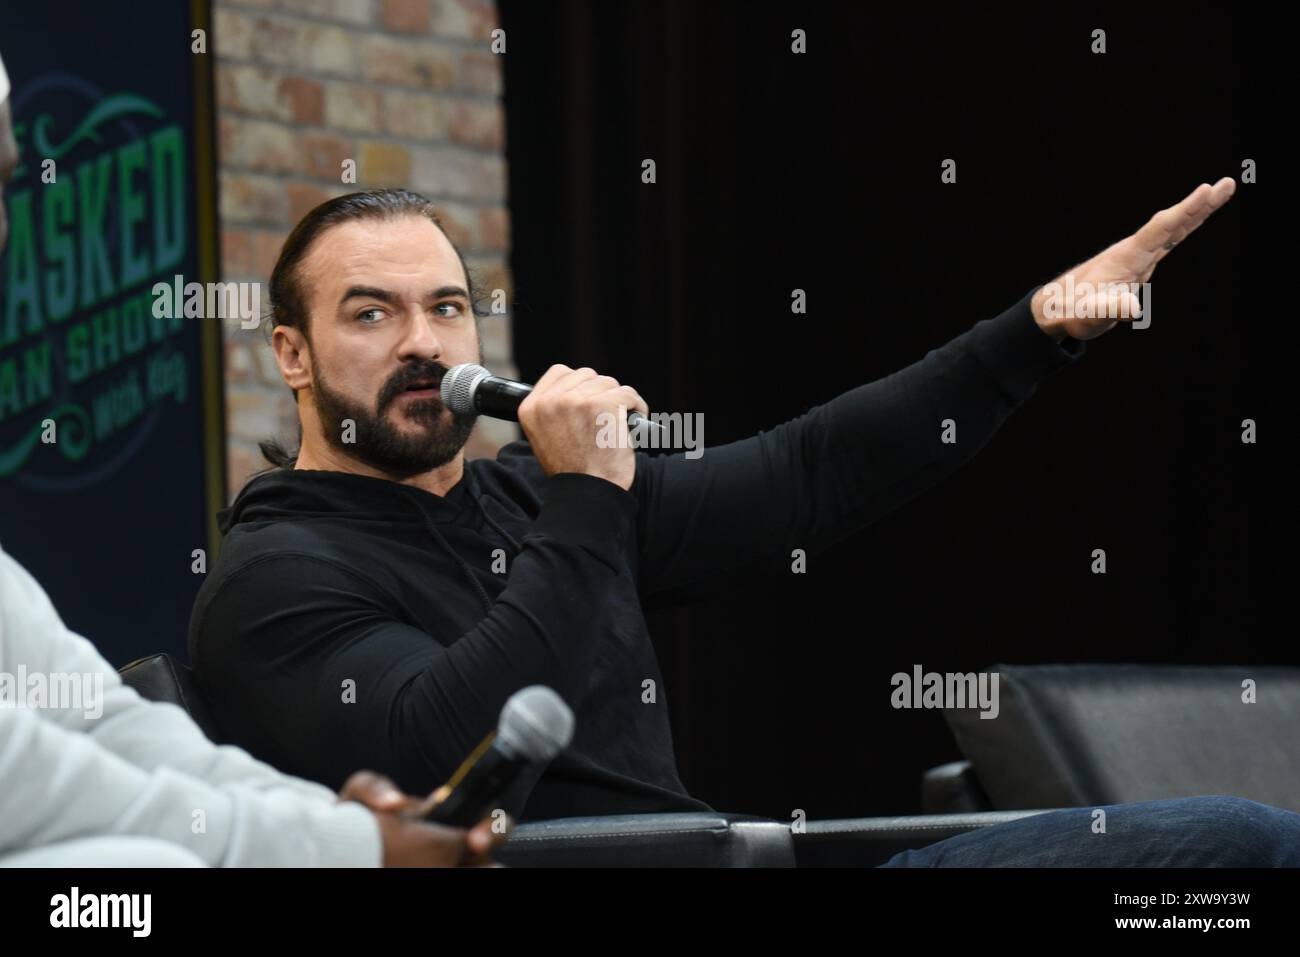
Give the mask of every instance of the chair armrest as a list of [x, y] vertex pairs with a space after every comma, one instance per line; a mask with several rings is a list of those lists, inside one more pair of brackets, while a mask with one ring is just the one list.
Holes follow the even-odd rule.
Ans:
[[920, 848], [960, 834], [1046, 812], [1051, 809], [1024, 810], [932, 815], [862, 818], [807, 822], [802, 833], [794, 834], [795, 855], [798, 867], [873, 867], [884, 863], [900, 851]]
[[167, 653], [160, 653], [137, 659], [117, 670], [123, 682], [147, 700], [176, 704], [185, 710], [210, 740], [219, 743], [223, 742], [220, 730], [210, 712], [190, 668]]
[[794, 867], [795, 857], [790, 825], [765, 818], [717, 812], [685, 812], [578, 817], [529, 822], [517, 825], [506, 844], [494, 855], [501, 863], [515, 867]]
[[925, 815], [981, 812], [995, 810], [977, 777], [971, 762], [962, 760], [948, 763], [930, 769], [923, 774], [921, 809]]

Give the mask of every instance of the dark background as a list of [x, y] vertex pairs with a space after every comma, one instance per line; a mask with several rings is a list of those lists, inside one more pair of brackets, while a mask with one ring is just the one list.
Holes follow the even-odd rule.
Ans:
[[[1294, 345], [1292, 298], [1277, 280], [1290, 276], [1290, 244], [1281, 241], [1284, 103], [1275, 89], [1285, 31], [1256, 9], [1183, 3], [1172, 12], [1105, 5], [959, 14], [916, 4], [908, 14], [876, 5], [503, 1], [515, 308], [514, 340], [521, 377], [534, 381], [552, 362], [591, 366], [636, 386], [655, 411], [703, 412], [708, 446], [746, 437], [909, 363], [1142, 225], [1154, 212], [1255, 159], [1260, 175], [1156, 270], [1151, 329], [1118, 328], [1089, 344], [1082, 361], [1048, 380], [971, 465], [872, 528], [809, 560], [808, 574], [758, 578], [742, 591], [652, 617], [684, 782], [715, 807], [788, 818], [795, 807], [816, 818], [918, 811], [922, 770], [960, 756], [939, 712], [892, 710], [890, 676], [899, 670], [970, 671], [1001, 662], [1298, 663], [1290, 617], [1294, 514], [1284, 453], [1293, 439], [1289, 359]], [[790, 291], [808, 290], [808, 315], [790, 314]], [[1241, 419], [1258, 421], [1259, 445], [1240, 443]], [[1109, 574], [1092, 575], [1090, 551], [1105, 548]], [[794, 27], [808, 31], [808, 54], [789, 52]], [[939, 183], [942, 159], [957, 160], [957, 184]], [[641, 184], [641, 160], [656, 159], [658, 183]], [[1092, 29], [1106, 29], [1108, 53], [1090, 53]], [[801, 364], [818, 372], [785, 380]]]

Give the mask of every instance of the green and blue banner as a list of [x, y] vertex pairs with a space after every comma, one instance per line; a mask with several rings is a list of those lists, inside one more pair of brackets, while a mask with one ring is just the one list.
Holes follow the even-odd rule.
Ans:
[[4, 195], [10, 223], [8, 247], [0, 257], [0, 544], [37, 577], [70, 627], [92, 639], [115, 665], [156, 650], [182, 653], [190, 606], [215, 546], [212, 516], [223, 498], [219, 320], [159, 316], [153, 306], [155, 284], [216, 279], [211, 81], [206, 5], [152, 0], [128, 4], [8, 5], [0, 9], [0, 48], [12, 85], [9, 101], [21, 162]]

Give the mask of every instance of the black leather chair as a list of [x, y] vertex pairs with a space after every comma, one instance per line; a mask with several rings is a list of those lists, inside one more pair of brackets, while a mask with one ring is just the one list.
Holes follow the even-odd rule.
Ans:
[[966, 759], [940, 765], [925, 772], [922, 781], [922, 810], [924, 814], [958, 814], [991, 811], [995, 809], [977, 776], [972, 763]]
[[495, 858], [510, 867], [795, 867], [795, 844], [789, 824], [747, 815], [690, 812], [582, 817], [521, 823]]
[[[1013, 815], [968, 813], [933, 816], [867, 818], [811, 822], [796, 830], [787, 822], [725, 812], [623, 815], [567, 818], [518, 824], [496, 859], [515, 867], [728, 867], [875, 866], [901, 850], [920, 847], [958, 834], [1037, 812], [1023, 811]], [[223, 740], [189, 668], [166, 653], [138, 659], [120, 669], [121, 679], [147, 699], [173, 702], [188, 711], [212, 741]]]
[[[1086, 665], [994, 665], [987, 670], [999, 673], [999, 717], [982, 720], [976, 710], [950, 710], [943, 713], [967, 761], [936, 768], [927, 774], [923, 789], [927, 811], [1093, 806], [1197, 795], [1228, 794], [1300, 812], [1300, 668], [1249, 666]], [[1248, 687], [1254, 687], [1254, 703], [1244, 700]]]
[[168, 654], [163, 653], [144, 657], [131, 662], [119, 669], [119, 675], [124, 683], [148, 700], [168, 702], [179, 705], [186, 711], [209, 739], [223, 744], [223, 738], [198, 687], [192, 671], [188, 666]]
[[1048, 809], [1014, 811], [958, 813], [848, 819], [807, 822], [803, 833], [795, 835], [796, 862], [798, 867], [850, 867], [877, 866], [901, 851], [923, 847], [954, 836], [1041, 813]]

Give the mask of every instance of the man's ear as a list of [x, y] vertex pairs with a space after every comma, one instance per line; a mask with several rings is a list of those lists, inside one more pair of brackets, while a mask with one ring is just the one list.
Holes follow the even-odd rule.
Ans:
[[281, 324], [275, 327], [272, 334], [271, 345], [283, 378], [287, 386], [296, 391], [310, 386], [312, 382], [310, 348], [306, 338], [299, 329]]

